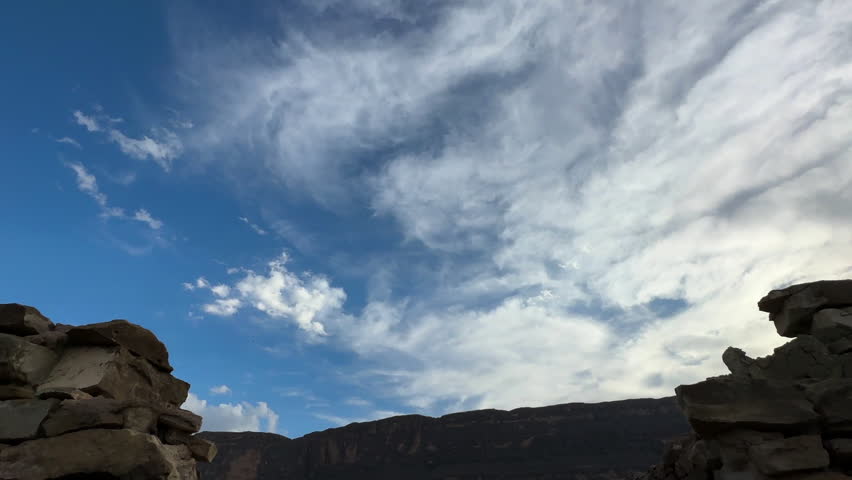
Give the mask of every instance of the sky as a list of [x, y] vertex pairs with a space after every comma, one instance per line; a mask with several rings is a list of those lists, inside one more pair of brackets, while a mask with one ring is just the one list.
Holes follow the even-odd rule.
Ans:
[[204, 430], [271, 431], [292, 437], [349, 423], [412, 413], [436, 416], [457, 411], [671, 396], [675, 386], [726, 372], [720, 354], [732, 344], [757, 357], [784, 343], [755, 302], [770, 290], [806, 280], [852, 278], [852, 8], [837, 0], [578, 1], [295, 0], [286, 2], [23, 2], [5, 4], [0, 20], [0, 159], [4, 172], [0, 201], [0, 301], [34, 305], [56, 322], [79, 324], [125, 318], [151, 329], [169, 348], [175, 375], [193, 384], [185, 407], [204, 416]]

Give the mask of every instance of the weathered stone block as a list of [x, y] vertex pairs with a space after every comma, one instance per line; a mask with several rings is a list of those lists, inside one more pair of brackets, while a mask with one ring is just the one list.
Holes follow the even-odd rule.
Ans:
[[213, 461], [218, 451], [217, 446], [212, 442], [196, 436], [192, 436], [187, 444], [188, 447], [194, 459], [209, 463]]
[[25, 399], [30, 399], [35, 397], [33, 387], [29, 385], [11, 384], [7, 384], [3, 385], [0, 385], [0, 400]]
[[705, 437], [729, 430], [738, 429], [752, 429], [766, 431], [799, 431], [818, 422], [819, 416], [801, 391], [789, 384], [760, 380], [740, 379], [730, 376], [722, 376], [708, 379], [693, 385], [681, 385], [675, 389], [680, 406], [694, 429], [700, 436]]
[[815, 410], [821, 414], [823, 426], [826, 432], [833, 433], [852, 433], [852, 379], [828, 379], [807, 385], [805, 392], [808, 399], [813, 403]]
[[101, 395], [120, 400], [134, 400], [171, 405], [181, 405], [188, 394], [189, 384], [155, 368], [143, 358], [135, 356], [121, 347], [86, 347], [74, 346], [66, 348], [50, 375], [38, 389], [37, 393], [60, 388], [75, 388], [95, 396]]
[[67, 332], [69, 345], [96, 346], [121, 346], [146, 359], [163, 371], [170, 372], [174, 370], [169, 363], [169, 356], [166, 348], [151, 331], [139, 325], [134, 324], [126, 320], [118, 319], [107, 322], [97, 323], [74, 327]]
[[12, 400], [0, 401], [0, 442], [12, 442], [34, 438], [38, 435], [39, 427], [59, 401], [54, 400], [45, 400], [29, 399], [27, 400]]
[[782, 290], [773, 291], [758, 302], [759, 309], [770, 313], [770, 318], [775, 324], [777, 332], [783, 336], [792, 337], [810, 332], [812, 317], [818, 310], [829, 307], [835, 307], [852, 306], [852, 280], [834, 280], [832, 281], [821, 281], [804, 284], [795, 285]]
[[17, 384], [36, 384], [46, 377], [57, 361], [57, 355], [49, 349], [33, 344], [18, 336], [0, 333], [0, 383]]
[[9, 478], [33, 480], [45, 480], [73, 474], [100, 473], [125, 478], [166, 479], [173, 480], [193, 478], [195, 466], [187, 447], [182, 450], [162, 445], [154, 436], [126, 429], [109, 430], [95, 429], [78, 431], [55, 437], [27, 441], [0, 451], [0, 478]]
[[823, 446], [821, 437], [817, 435], [804, 435], [772, 441], [753, 446], [749, 449], [749, 457], [760, 472], [769, 475], [776, 475], [805, 470], [819, 469], [829, 466], [830, 460], [828, 453]]
[[835, 376], [841, 376], [841, 367], [825, 345], [814, 337], [810, 335], [802, 335], [787, 343], [775, 349], [772, 355], [755, 359], [748, 367], [748, 373], [750, 377], [758, 379], [782, 380], [819, 379]]
[[64, 400], [59, 405], [41, 425], [47, 437], [52, 437], [78, 430], [96, 428], [122, 428], [124, 423], [122, 411], [126, 406], [124, 402], [106, 398], [94, 398], [85, 400]]
[[203, 418], [187, 410], [176, 408], [161, 411], [158, 421], [159, 424], [169, 428], [190, 433], [194, 433], [200, 430]]
[[43, 316], [36, 308], [15, 303], [9, 304], [0, 304], [0, 332], [12, 334], [18, 336], [22, 336], [43, 333], [50, 330], [53, 324], [48, 318]]

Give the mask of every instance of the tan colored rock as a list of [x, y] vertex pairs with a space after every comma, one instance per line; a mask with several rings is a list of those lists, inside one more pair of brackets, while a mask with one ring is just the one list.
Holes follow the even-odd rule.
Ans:
[[777, 475], [805, 470], [821, 469], [830, 465], [830, 459], [828, 453], [823, 446], [821, 437], [817, 435], [801, 435], [768, 442], [753, 446], [748, 450], [751, 460], [760, 472], [769, 475]]
[[33, 387], [29, 385], [9, 384], [0, 385], [0, 400], [25, 399], [30, 399], [35, 397]]
[[144, 359], [136, 356], [121, 347], [87, 347], [73, 346], [65, 349], [58, 362], [47, 379], [37, 388], [37, 393], [60, 388], [75, 388], [95, 396], [105, 396], [120, 400], [134, 400], [155, 403], [162, 403], [175, 406], [182, 404], [188, 394], [189, 384], [157, 369]]
[[34, 307], [13, 303], [9, 304], [0, 304], [0, 332], [21, 336], [37, 334], [47, 332], [51, 330], [53, 324], [48, 318], [44, 316]]
[[187, 444], [193, 457], [197, 460], [209, 463], [213, 461], [218, 452], [218, 448], [214, 443], [199, 437], [193, 435]]
[[44, 422], [42, 426], [46, 436], [51, 437], [58, 436], [70, 432], [84, 429], [103, 428], [122, 428], [124, 424], [123, 409], [127, 407], [126, 402], [105, 398], [94, 398], [85, 400], [63, 400]]
[[190, 433], [194, 433], [200, 430], [203, 418], [187, 410], [176, 408], [161, 410], [158, 422], [161, 425], [173, 429]]
[[760, 380], [743, 379], [730, 376], [722, 376], [708, 379], [693, 385], [681, 385], [675, 389], [679, 404], [695, 431], [704, 438], [729, 430], [740, 429], [752, 429], [766, 431], [783, 431], [803, 428], [817, 424], [819, 416], [801, 391], [790, 384]]
[[0, 451], [0, 478], [36, 480], [46, 480], [73, 474], [107, 474], [119, 477], [171, 480], [195, 479], [195, 466], [187, 447], [182, 449], [162, 445], [154, 436], [126, 429], [110, 430], [95, 429], [78, 431], [55, 437], [28, 441]]
[[130, 429], [142, 432], [149, 433], [153, 432], [156, 426], [158, 415], [155, 411], [150, 408], [142, 406], [126, 408], [123, 412], [123, 416], [124, 428]]
[[134, 324], [126, 320], [118, 319], [107, 322], [97, 323], [74, 327], [67, 332], [69, 345], [96, 346], [121, 346], [146, 359], [160, 369], [166, 372], [174, 371], [169, 362], [169, 356], [166, 348], [151, 331], [139, 325]]
[[49, 349], [33, 344], [18, 336], [0, 333], [0, 383], [9, 384], [36, 384], [46, 377], [57, 361], [57, 355]]
[[0, 442], [12, 442], [34, 438], [38, 435], [39, 427], [59, 401], [54, 400], [45, 400], [29, 399], [27, 400], [12, 400], [0, 401], [0, 438]]
[[183, 445], [188, 444], [192, 436], [189, 432], [175, 429], [164, 426], [160, 426], [158, 430], [158, 434], [161, 440], [164, 443], [172, 445]]

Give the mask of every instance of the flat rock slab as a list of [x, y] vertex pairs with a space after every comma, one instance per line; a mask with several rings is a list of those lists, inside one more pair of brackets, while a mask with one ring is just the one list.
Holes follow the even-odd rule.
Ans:
[[94, 396], [102, 395], [119, 400], [131, 400], [176, 406], [184, 402], [188, 394], [189, 384], [153, 366], [145, 359], [135, 356], [121, 346], [98, 347], [71, 346], [65, 349], [58, 362], [44, 382], [38, 387], [37, 394], [62, 388], [81, 390]]
[[54, 352], [44, 347], [32, 344], [23, 338], [10, 334], [0, 333], [0, 383], [15, 384], [36, 384], [46, 377], [56, 363], [58, 358]]
[[0, 304], [0, 332], [7, 333], [19, 336], [23, 336], [44, 333], [50, 331], [54, 324], [46, 317], [41, 314], [36, 308], [15, 303], [9, 304]]
[[0, 385], [0, 400], [25, 399], [29, 399], [34, 398], [34, 390], [32, 386], [28, 385], [4, 384], [6, 385]]
[[816, 424], [819, 420], [819, 416], [803, 393], [792, 385], [778, 382], [744, 379], [728, 376], [707, 379], [696, 384], [679, 386], [675, 389], [680, 406], [695, 431], [704, 438], [729, 430], [738, 429], [751, 429], [763, 431], [794, 431]]
[[218, 451], [217, 446], [212, 442], [196, 436], [192, 436], [187, 444], [187, 445], [194, 459], [209, 463], [213, 461]]
[[58, 436], [65, 433], [84, 429], [99, 428], [122, 428], [124, 424], [123, 410], [128, 406], [121, 401], [101, 397], [84, 400], [63, 400], [44, 422], [42, 426], [46, 436], [51, 437]]
[[159, 424], [168, 428], [189, 433], [194, 433], [200, 430], [203, 418], [190, 411], [177, 408], [162, 410], [158, 419]]
[[768, 442], [753, 446], [749, 450], [749, 457], [760, 472], [769, 475], [777, 475], [805, 470], [814, 470], [829, 466], [830, 460], [828, 453], [823, 446], [821, 437], [817, 435], [803, 435]]
[[73, 474], [108, 474], [118, 477], [131, 476], [135, 478], [174, 480], [195, 479], [195, 467], [187, 448], [183, 446], [183, 450], [164, 445], [151, 435], [125, 429], [111, 430], [95, 429], [78, 431], [55, 437], [28, 441], [0, 451], [0, 478], [9, 478], [33, 480], [46, 480]]
[[67, 332], [68, 344], [73, 345], [96, 346], [100, 345], [107, 346], [118, 345], [126, 348], [130, 351], [145, 358], [158, 368], [166, 372], [170, 372], [174, 370], [169, 363], [169, 357], [167, 349], [150, 330], [125, 320], [118, 319], [107, 322], [97, 323], [74, 327]]
[[12, 400], [0, 401], [0, 438], [0, 442], [12, 442], [34, 438], [38, 435], [39, 427], [52, 410], [58, 404], [58, 400], [45, 400], [29, 399], [27, 400]]
[[779, 335], [790, 337], [810, 333], [812, 318], [815, 313], [823, 308], [852, 306], [852, 280], [835, 280], [833, 281], [821, 281], [804, 284], [795, 285], [782, 290], [774, 290], [758, 302], [758, 306], [763, 311], [770, 312], [770, 318], [775, 324], [776, 329]]

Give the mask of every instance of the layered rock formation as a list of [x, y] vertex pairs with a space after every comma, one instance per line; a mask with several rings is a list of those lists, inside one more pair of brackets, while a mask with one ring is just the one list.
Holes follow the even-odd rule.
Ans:
[[852, 279], [801, 284], [771, 292], [758, 302], [759, 309], [768, 313], [778, 333], [793, 340], [778, 348], [769, 356], [753, 359], [740, 349], [729, 347], [721, 357], [731, 373], [695, 384], [679, 386], [676, 390], [678, 402], [694, 430], [692, 435], [669, 444], [663, 461], [643, 477], [650, 480], [732, 480], [771, 479], [852, 480], [852, 334]]
[[510, 479], [517, 480], [619, 480], [632, 478], [661, 456], [665, 441], [681, 435], [690, 429], [672, 397], [657, 400], [645, 399], [589, 404], [568, 404], [537, 408], [522, 408], [510, 411], [486, 410], [458, 413], [436, 418], [414, 415], [401, 416], [317, 432], [295, 439], [264, 433], [225, 433], [203, 432], [199, 435], [216, 442], [220, 455], [211, 463], [198, 466], [204, 480], [276, 480], [280, 479], [411, 480], [429, 479], [462, 480]]
[[131, 480], [154, 479], [172, 480], [197, 479], [196, 460], [211, 461], [216, 453], [215, 444], [192, 434], [200, 429], [202, 418], [179, 407], [187, 397], [189, 384], [172, 376], [166, 348], [150, 331], [124, 320], [78, 326], [55, 324], [33, 307], [16, 304], [1, 304], [0, 309], [0, 480], [32, 480], [70, 478], [114, 478]]

